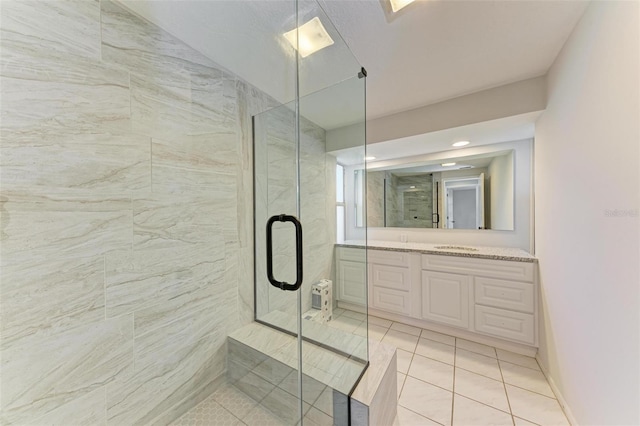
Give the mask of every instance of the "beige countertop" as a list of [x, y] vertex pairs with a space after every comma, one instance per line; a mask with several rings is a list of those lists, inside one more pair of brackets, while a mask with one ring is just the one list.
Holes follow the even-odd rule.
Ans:
[[537, 258], [522, 249], [505, 247], [498, 247], [476, 246], [456, 244], [435, 244], [411, 242], [382, 241], [370, 240], [366, 242], [354, 240], [348, 240], [343, 243], [337, 244], [337, 246], [347, 247], [364, 248], [365, 246], [370, 249], [395, 251], [416, 252], [428, 254], [489, 259], [537, 263]]

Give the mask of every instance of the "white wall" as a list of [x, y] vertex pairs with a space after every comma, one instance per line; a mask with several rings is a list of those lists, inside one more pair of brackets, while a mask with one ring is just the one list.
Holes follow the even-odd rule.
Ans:
[[361, 148], [365, 140], [365, 123], [357, 123], [352, 125], [339, 128], [327, 131], [326, 138], [326, 146], [327, 152], [337, 151], [350, 148]]
[[545, 85], [544, 77], [537, 77], [455, 98], [445, 101], [367, 121], [367, 144], [386, 141], [448, 129], [475, 123], [479, 123], [520, 114], [543, 110], [546, 104]]
[[[533, 140], [524, 140], [477, 147], [454, 151], [451, 156], [468, 155], [465, 153], [481, 153], [514, 150], [515, 166], [515, 222], [513, 231], [483, 230], [442, 229], [414, 228], [368, 228], [366, 237], [371, 240], [400, 241], [400, 235], [406, 235], [409, 242], [416, 242], [492, 246], [520, 248], [527, 251], [533, 251], [532, 226], [532, 144]], [[353, 170], [363, 166], [351, 166], [345, 169], [346, 197], [353, 195]], [[353, 220], [347, 220], [347, 239], [361, 239], [365, 237], [363, 230], [355, 228]], [[353, 209], [347, 204], [347, 215], [353, 215]], [[424, 159], [432, 159], [431, 154]], [[422, 157], [416, 157], [416, 161], [420, 161]], [[393, 165], [391, 160], [388, 165]]]
[[488, 174], [490, 178], [489, 190], [490, 198], [490, 225], [491, 229], [512, 229], [514, 225], [514, 216], [512, 208], [514, 200], [514, 190], [512, 177], [514, 173], [513, 153], [503, 156], [495, 157], [492, 161], [488, 168]]
[[639, 2], [608, 2], [591, 3], [548, 74], [548, 107], [537, 123], [535, 155], [536, 221], [536, 253], [540, 262], [543, 318], [539, 359], [559, 389], [578, 424], [640, 425], [639, 274], [639, 116]]

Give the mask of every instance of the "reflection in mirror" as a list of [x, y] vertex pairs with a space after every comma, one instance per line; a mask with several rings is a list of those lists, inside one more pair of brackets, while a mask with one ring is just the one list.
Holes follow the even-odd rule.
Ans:
[[[428, 162], [396, 165], [369, 170], [366, 177], [368, 221], [370, 227], [434, 228], [445, 229], [481, 229], [514, 230], [514, 150], [475, 155], [441, 159], [434, 159]], [[364, 170], [354, 170], [355, 189], [356, 225], [361, 226], [363, 219]]]
[[[444, 213], [443, 216], [447, 220], [444, 222], [445, 228], [454, 229], [485, 229], [485, 174], [481, 173], [478, 177], [468, 177], [446, 178], [442, 179], [442, 185], [445, 202], [442, 204]], [[437, 227], [438, 222], [434, 222], [434, 227]]]

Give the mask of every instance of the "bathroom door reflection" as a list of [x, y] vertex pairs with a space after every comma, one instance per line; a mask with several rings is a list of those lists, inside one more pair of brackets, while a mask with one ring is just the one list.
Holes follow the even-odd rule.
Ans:
[[485, 209], [484, 174], [476, 178], [463, 178], [443, 179], [443, 185], [445, 201], [444, 206], [443, 204], [446, 227], [450, 229], [485, 229]]

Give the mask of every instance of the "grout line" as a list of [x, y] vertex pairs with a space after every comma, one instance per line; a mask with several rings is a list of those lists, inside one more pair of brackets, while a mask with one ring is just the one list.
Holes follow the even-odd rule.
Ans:
[[556, 397], [555, 396], [553, 397], [534, 391], [523, 387], [522, 386], [518, 386], [510, 383], [504, 382], [506, 386], [507, 384], [510, 386], [536, 394], [540, 396], [543, 396], [550, 399], [558, 401]]
[[[449, 346], [454, 349], [453, 356], [453, 362], [449, 362], [434, 358], [430, 356], [423, 354], [418, 354], [417, 351], [417, 346], [415, 354], [431, 360], [446, 364], [448, 365], [455, 366], [455, 347], [453, 347]], [[419, 341], [418, 344], [419, 346]]]
[[[315, 405], [318, 401], [322, 395], [322, 394], [328, 386], [328, 385], [323, 384], [324, 388], [322, 390], [310, 405], [310, 406], [315, 408], [319, 410], [320, 411]], [[303, 390], [304, 392], [304, 388], [303, 386]], [[334, 388], [329, 388], [332, 389]]]
[[[212, 402], [217, 405], [221, 407], [223, 410], [227, 412], [234, 418], [238, 421], [242, 422], [242, 420], [225, 407], [214, 400]], [[211, 397], [211, 396], [206, 399], [202, 401], [199, 405], [201, 404]]]
[[453, 394], [452, 390], [444, 388], [438, 385], [428, 382], [424, 380], [407, 374], [407, 377], [411, 377], [412, 379], [417, 380], [421, 382], [438, 388], [446, 391]]
[[[498, 358], [498, 361], [513, 365], [519, 367], [528, 369], [534, 371], [542, 372], [543, 371], [539, 368], [537, 369], [514, 363], [515, 362], [512, 362]], [[535, 361], [535, 358], [534, 359]], [[545, 378], [546, 380], [546, 377]]]
[[454, 345], [431, 339], [427, 337], [422, 337], [422, 335], [419, 337], [418, 344], [421, 339], [424, 340], [428, 340], [429, 342], [433, 342], [451, 347], [455, 348], [455, 342]]
[[403, 408], [419, 416], [429, 420], [437, 424], [445, 426], [443, 424], [432, 419], [419, 413], [404, 406], [400, 405]]
[[515, 418], [516, 418], [527, 421], [528, 422], [535, 425], [540, 426], [540, 424], [527, 419], [525, 419], [522, 417], [517, 416], [513, 416], [514, 420], [515, 423]]
[[454, 364], [449, 363], [444, 361], [432, 358], [425, 355], [414, 353], [415, 356], [418, 356], [427, 359], [427, 360], [435, 362], [446, 365], [446, 366], [450, 366], [455, 368], [455, 350], [454, 353]]
[[[460, 349], [465, 351], [469, 352], [479, 355], [498, 360], [497, 355], [495, 348], [491, 347], [494, 351], [494, 355], [493, 356], [470, 349], [462, 347], [460, 347]], [[458, 347], [457, 344], [457, 337], [456, 340], [456, 347]]]
[[457, 339], [453, 342], [456, 343], [454, 347], [454, 354], [453, 375], [452, 396], [450, 424], [453, 425], [455, 405], [455, 381], [456, 361], [457, 343]]
[[[411, 355], [411, 360], [410, 358], [409, 364], [407, 368], [407, 371], [406, 375], [408, 378], [409, 374], [410, 368], [412, 364], [415, 354], [415, 352], [414, 351]], [[405, 380], [406, 382], [406, 378], [405, 376]], [[411, 377], [413, 377], [412, 375]]]
[[475, 399], [466, 395], [458, 393], [454, 395], [458, 395], [464, 398], [468, 399], [477, 403], [493, 409], [495, 410], [509, 415], [511, 416], [513, 415], [509, 412], [499, 408], [497, 408], [486, 403]]
[[390, 329], [390, 325], [386, 330], [384, 334], [383, 334], [381, 339], [380, 340], [381, 343], [385, 336], [388, 334], [388, 333]]
[[504, 381], [503, 380], [492, 378], [494, 377], [487, 376], [483, 374], [461, 367], [457, 366], [456, 368], [458, 368], [467, 372], [475, 374], [481, 376], [481, 377], [490, 379], [500, 383], [504, 383]]
[[469, 350], [464, 348], [460, 348], [456, 347], [456, 349], [459, 349], [465, 352], [467, 352], [474, 355], [479, 356], [493, 360], [497, 362], [499, 360], [495, 357], [492, 357], [488, 355], [472, 351]]
[[509, 408], [510, 413], [512, 422], [515, 426], [515, 422], [513, 410], [512, 410], [510, 401], [508, 393], [506, 388], [506, 384], [504, 380], [504, 376], [502, 372], [502, 369], [500, 365], [500, 362], [498, 362], [498, 365], [500, 373], [502, 380], [503, 387]]
[[406, 381], [406, 379], [408, 376], [408, 374], [405, 374], [400, 372], [396, 372], [396, 374], [402, 374], [404, 377], [400, 386], [400, 388], [398, 391], [396, 404], [400, 403], [399, 402], [400, 397], [402, 393], [402, 390]]

